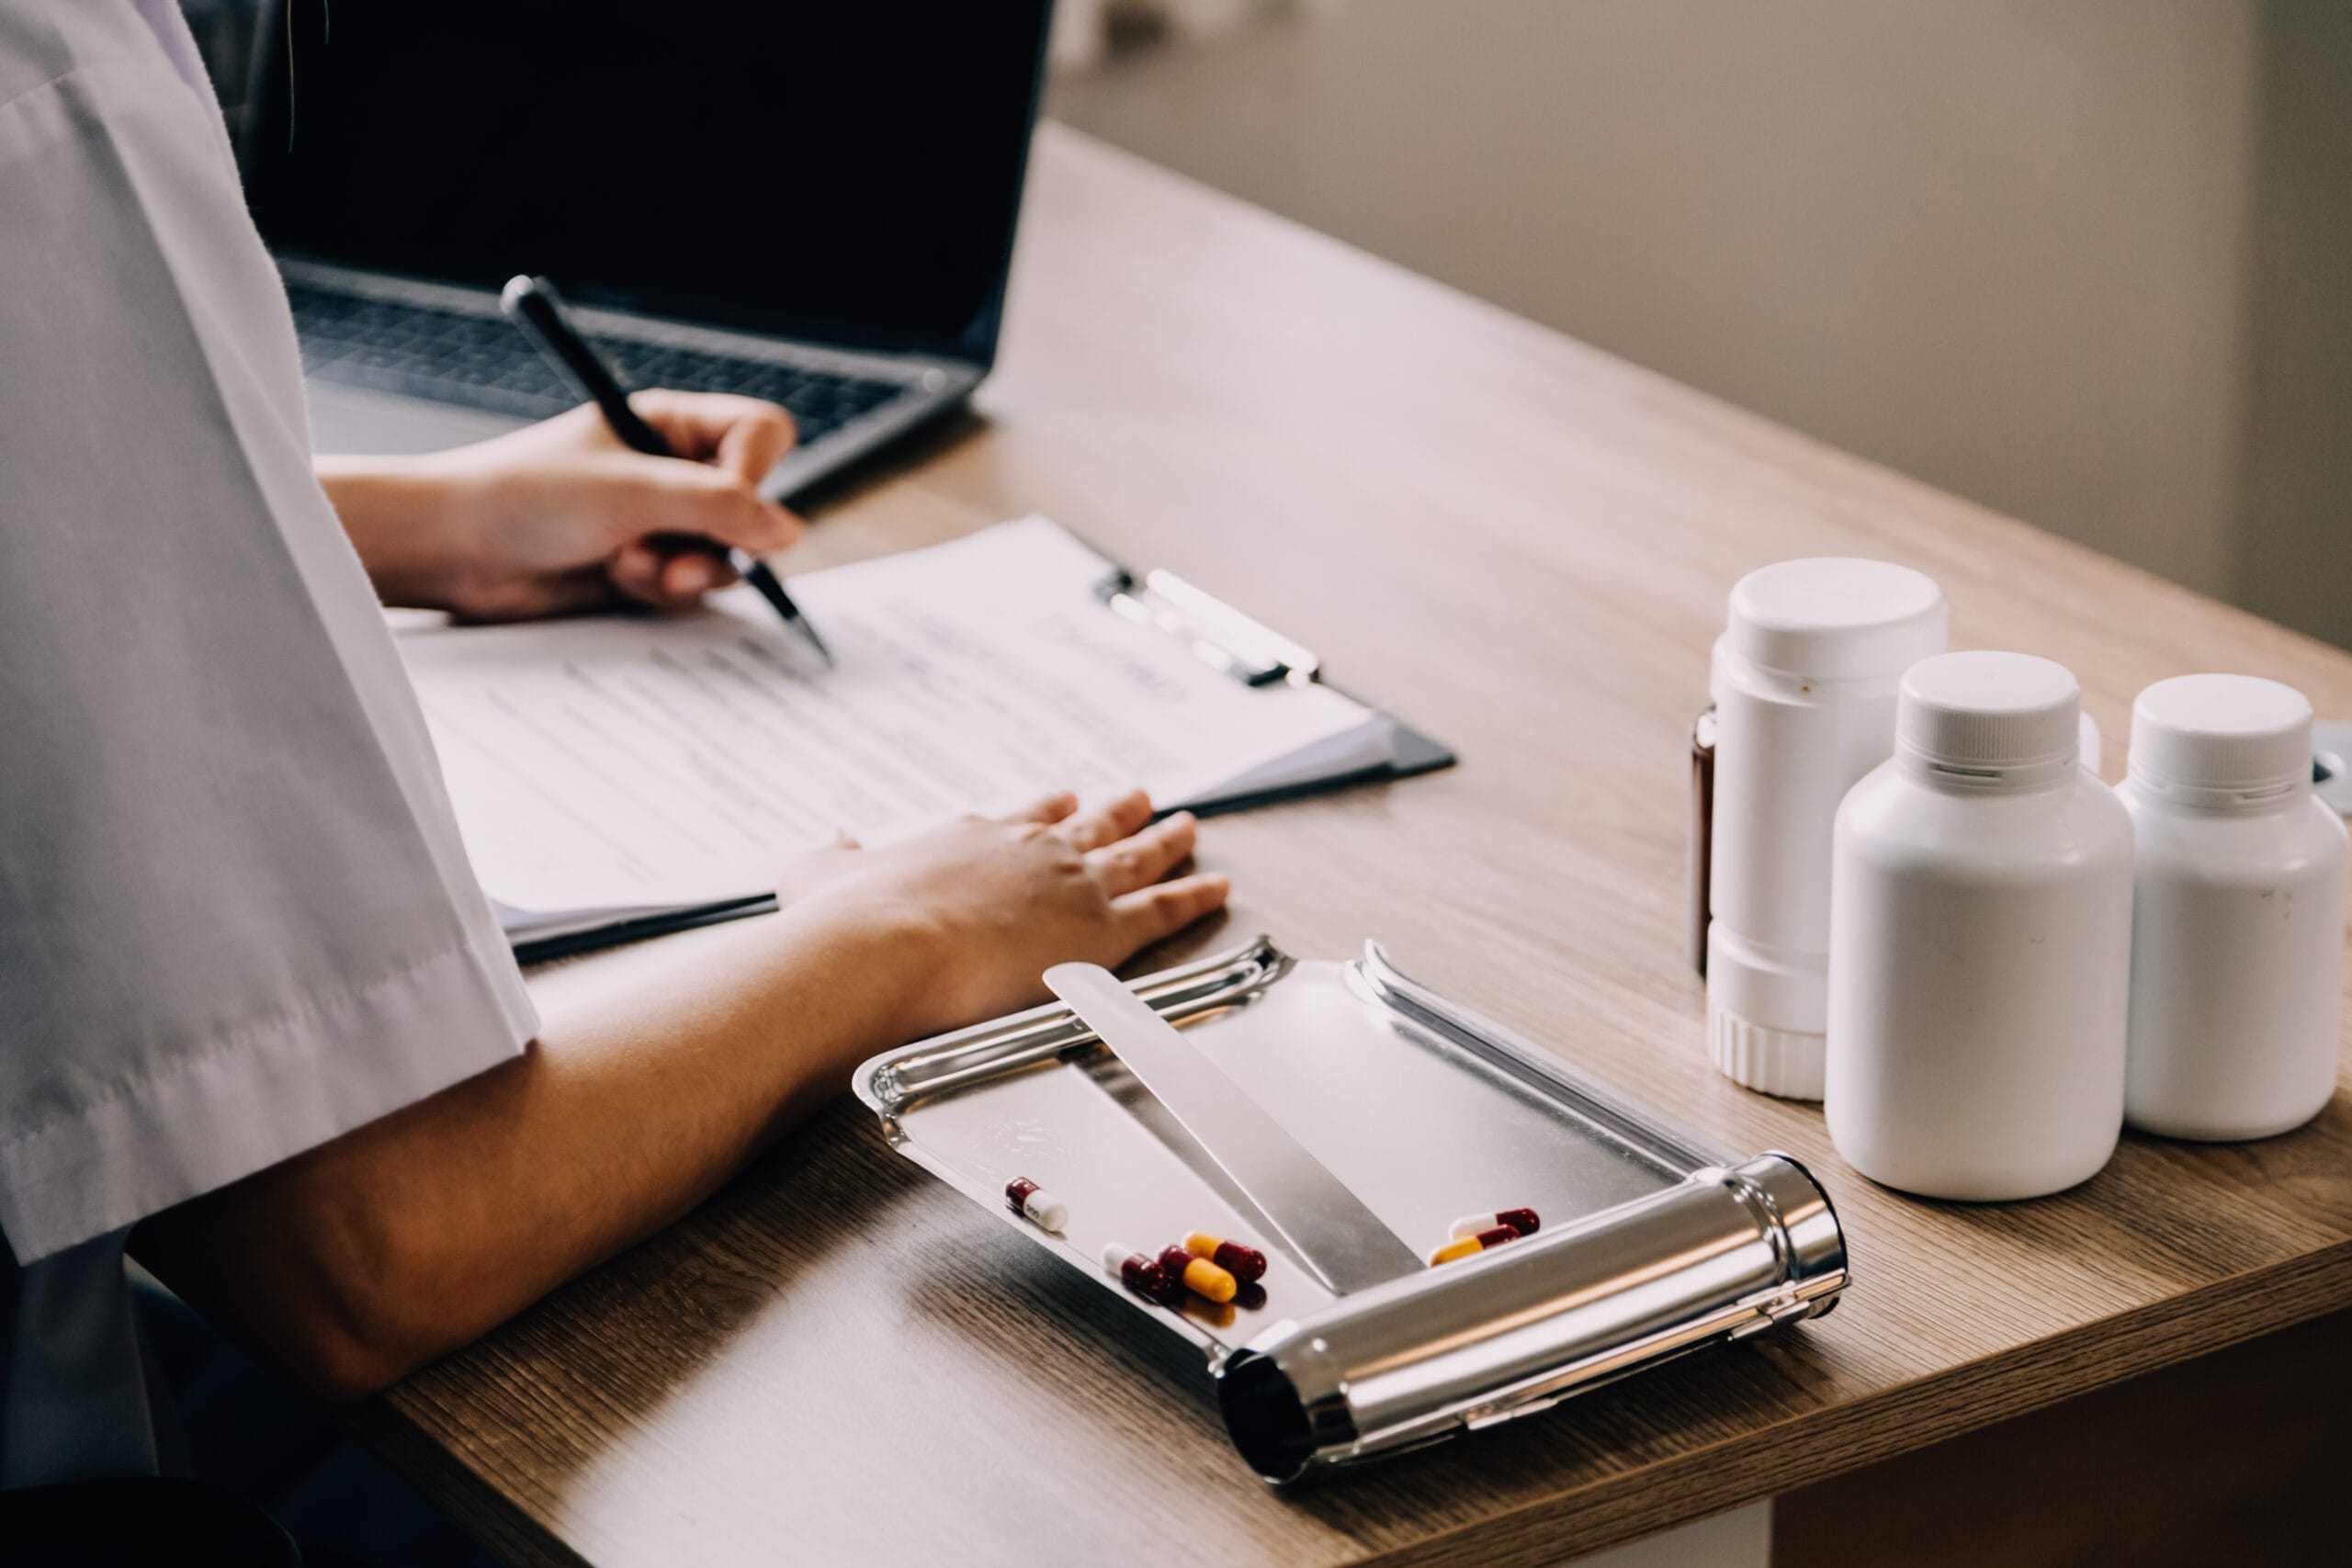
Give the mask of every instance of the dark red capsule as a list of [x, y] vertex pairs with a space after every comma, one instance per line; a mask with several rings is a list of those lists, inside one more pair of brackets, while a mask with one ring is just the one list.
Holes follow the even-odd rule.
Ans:
[[1195, 1231], [1185, 1237], [1185, 1248], [1194, 1256], [1206, 1258], [1235, 1276], [1237, 1280], [1245, 1283], [1262, 1278], [1267, 1269], [1267, 1260], [1262, 1253], [1248, 1246], [1216, 1237], [1204, 1232]]
[[1240, 1244], [1228, 1241], [1220, 1243], [1211, 1258], [1234, 1275], [1241, 1283], [1251, 1283], [1262, 1278], [1267, 1269], [1267, 1261], [1262, 1252]]
[[1506, 1224], [1498, 1226], [1477, 1233], [1476, 1238], [1479, 1243], [1482, 1249], [1490, 1249], [1519, 1238], [1521, 1233]]
[[1148, 1300], [1165, 1303], [1169, 1292], [1165, 1273], [1155, 1261], [1120, 1243], [1114, 1242], [1106, 1246], [1102, 1254], [1103, 1266], [1133, 1292]]
[[1541, 1222], [1536, 1213], [1530, 1208], [1517, 1208], [1499, 1212], [1495, 1216], [1498, 1221], [1512, 1229], [1517, 1235], [1523, 1236], [1534, 1234], [1540, 1229]]
[[1027, 1199], [1040, 1189], [1040, 1184], [1024, 1178], [1017, 1177], [1007, 1183], [1004, 1191], [1009, 1205], [1016, 1212], [1021, 1212]]

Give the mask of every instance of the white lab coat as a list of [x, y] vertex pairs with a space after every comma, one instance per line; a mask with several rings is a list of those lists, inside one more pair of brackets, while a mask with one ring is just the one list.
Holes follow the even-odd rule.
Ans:
[[153, 1468], [154, 1453], [120, 1268], [123, 1234], [139, 1218], [266, 1167], [482, 1070], [520, 1050], [537, 1021], [459, 844], [425, 730], [360, 565], [311, 474], [297, 350], [281, 286], [244, 211], [219, 111], [171, 0], [0, 0], [0, 1224], [16, 1266], [0, 1261], [0, 1485]]

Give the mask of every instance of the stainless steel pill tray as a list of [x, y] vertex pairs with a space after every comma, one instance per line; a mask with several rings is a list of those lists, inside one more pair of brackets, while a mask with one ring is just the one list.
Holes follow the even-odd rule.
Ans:
[[[1229, 1435], [1257, 1472], [1278, 1483], [1529, 1414], [1668, 1358], [1826, 1312], [1848, 1280], [1845, 1242], [1828, 1196], [1796, 1160], [1771, 1152], [1741, 1161], [1398, 972], [1375, 942], [1353, 962], [1294, 960], [1263, 936], [1244, 947], [1131, 982], [1136, 991], [1265, 1109], [1403, 1239], [1433, 1250], [1458, 1214], [1524, 1206], [1539, 1211], [1544, 1229], [1529, 1238], [1338, 1296], [1266, 1239], [1245, 1194], [1066, 1006], [1049, 1005], [881, 1055], [862, 1066], [854, 1083], [895, 1148], [1124, 1301], [1136, 1314], [1206, 1352]], [[1260, 1246], [1271, 1258], [1260, 1305], [1166, 1307], [1132, 1295], [1104, 1271], [1101, 1254], [1114, 1240], [1151, 1252], [1197, 1228]], [[1002, 1190], [1016, 1176], [1036, 1180], [1069, 1207], [1062, 1232], [1047, 1234], [1011, 1213]]]

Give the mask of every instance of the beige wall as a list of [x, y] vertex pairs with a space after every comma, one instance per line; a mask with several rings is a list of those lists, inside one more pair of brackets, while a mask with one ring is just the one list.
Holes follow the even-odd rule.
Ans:
[[2241, 453], [2236, 595], [2250, 607], [2352, 648], [2352, 0], [2275, 0], [2264, 7], [2259, 106], [2247, 388]]
[[[2305, 337], [2292, 310], [2264, 319], [2250, 290], [2280, 264], [2255, 255], [2260, 216], [2281, 244], [2345, 208], [2340, 196], [2282, 197], [2265, 173], [2264, 85], [2293, 62], [2272, 11], [2329, 12], [2300, 24], [2306, 51], [2344, 33], [2345, 0], [2268, 6], [2246, 0], [1330, 0], [1283, 8], [1228, 38], [1167, 43], [1057, 83], [1051, 111], [1107, 139], [1799, 428], [2215, 592], [2249, 595], [2346, 641], [2309, 591], [2312, 549], [2341, 549], [2323, 483], [2289, 484], [2301, 522], [2249, 567], [2245, 496], [2312, 462], [2250, 423], [2256, 323], [2281, 343]], [[2293, 399], [2306, 425], [2325, 423], [2329, 358], [2321, 353]], [[2323, 51], [2302, 74], [2333, 86], [2339, 124], [2352, 72]], [[2304, 185], [2352, 180], [2339, 145], [2307, 160]], [[2315, 296], [2345, 283], [2341, 250], [2295, 276]]]

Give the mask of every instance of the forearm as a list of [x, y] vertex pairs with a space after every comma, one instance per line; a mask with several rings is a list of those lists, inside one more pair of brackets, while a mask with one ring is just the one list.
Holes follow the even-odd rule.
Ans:
[[411, 456], [322, 456], [313, 460], [315, 472], [383, 603], [406, 607], [448, 608], [454, 597], [459, 533], [450, 513], [458, 502], [458, 477], [438, 454]]
[[298, 1382], [337, 1396], [367, 1393], [472, 1339], [573, 1275], [650, 1235], [688, 1210], [772, 1138], [842, 1089], [854, 1064], [906, 1030], [904, 998], [922, 983], [912, 945], [895, 928], [826, 913], [822, 899], [744, 926], [651, 984], [584, 1012], [549, 1017], [540, 1038], [522, 1057], [141, 1227], [135, 1253], [217, 1324]]

